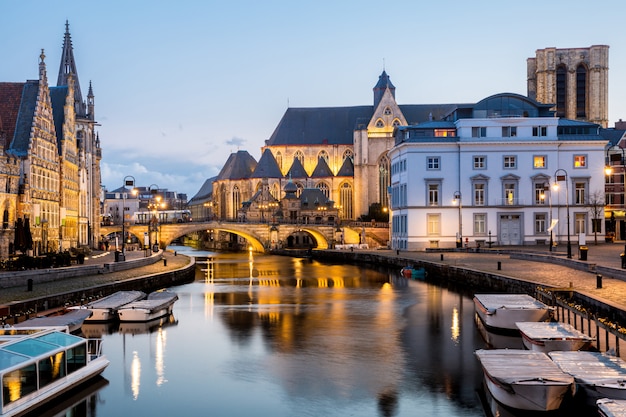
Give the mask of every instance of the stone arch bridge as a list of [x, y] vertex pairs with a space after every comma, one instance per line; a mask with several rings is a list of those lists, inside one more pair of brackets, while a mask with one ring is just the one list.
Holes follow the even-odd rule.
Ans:
[[[198, 222], [167, 224], [159, 225], [158, 239], [159, 247], [164, 248], [177, 238], [196, 232], [212, 230], [216, 232], [220, 231], [229, 232], [244, 237], [255, 252], [263, 252], [277, 247], [278, 241], [287, 242], [288, 237], [298, 232], [303, 232], [312, 236], [317, 245], [313, 249], [324, 249], [331, 248], [336, 243], [341, 243], [342, 239], [344, 244], [359, 244], [364, 237], [378, 245], [386, 244], [388, 232], [386, 228], [343, 226], [339, 228], [334, 225], [312, 224], [285, 224], [226, 222], [221, 221], [211, 221], [207, 222]], [[125, 231], [137, 237], [142, 242], [144, 234], [148, 232], [148, 224], [126, 226]], [[106, 236], [110, 234], [122, 232], [122, 225], [113, 225], [111, 226], [101, 226], [101, 234]]]

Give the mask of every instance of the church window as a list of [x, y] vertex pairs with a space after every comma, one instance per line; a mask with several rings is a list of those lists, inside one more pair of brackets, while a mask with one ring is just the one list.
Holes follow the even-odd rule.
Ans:
[[283, 163], [282, 153], [279, 151], [278, 151], [275, 156], [276, 161], [279, 168], [282, 172], [282, 161]]
[[378, 164], [379, 170], [379, 202], [382, 207], [389, 207], [388, 198], [388, 188], [390, 185], [390, 178], [391, 174], [390, 165], [390, 161], [387, 155], [383, 155], [380, 159]]
[[351, 185], [346, 182], [341, 185], [340, 190], [340, 204], [342, 208], [343, 218], [349, 219], [353, 219], [353, 190]]
[[352, 150], [350, 149], [344, 150], [343, 157], [344, 162], [346, 158], [350, 158], [353, 163], [354, 161], [354, 155]]
[[389, 107], [385, 107], [383, 114], [386, 115], [391, 115], [392, 113], [391, 109]]
[[400, 124], [401, 124], [399, 119], [394, 119], [392, 123], [392, 125], [394, 128], [400, 126]]
[[297, 188], [296, 193], [296, 197], [300, 197], [304, 188], [302, 184], [299, 182], [297, 182], [295, 183]]
[[558, 117], [566, 117], [566, 103], [567, 81], [567, 68], [563, 65], [557, 66], [556, 75], [556, 108], [557, 106], [556, 115]]
[[321, 191], [322, 191], [326, 198], [329, 198], [329, 188], [327, 184], [323, 182], [321, 182], [317, 184], [316, 188], [317, 188]]
[[576, 118], [586, 118], [586, 98], [587, 70], [583, 65], [579, 65], [576, 71]]
[[294, 153], [294, 159], [295, 159], [299, 160], [302, 165], [304, 165], [304, 154], [302, 151], [298, 150]]
[[375, 126], [378, 128], [383, 128], [385, 125], [383, 120], [382, 119], [378, 119], [376, 122]]
[[324, 159], [327, 164], [329, 164], [329, 155], [327, 151], [325, 150], [321, 150], [318, 155], [318, 159]]
[[236, 218], [236, 214], [239, 208], [240, 208], [241, 200], [241, 195], [238, 186], [234, 186], [232, 194], [232, 212], [230, 218]]

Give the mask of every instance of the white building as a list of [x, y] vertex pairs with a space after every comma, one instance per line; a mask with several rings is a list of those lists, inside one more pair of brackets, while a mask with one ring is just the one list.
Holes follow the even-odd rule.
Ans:
[[552, 240], [564, 246], [568, 241], [568, 222], [570, 246], [583, 245], [595, 237], [604, 239], [604, 170], [606, 140], [599, 135], [600, 125], [556, 118], [550, 104], [542, 104], [521, 95], [506, 93], [488, 97], [474, 105], [459, 106], [442, 120], [396, 128], [394, 147], [389, 152], [391, 167], [392, 247], [396, 249], [419, 250], [423, 248], [486, 245], [490, 241], [498, 245], [548, 244]]

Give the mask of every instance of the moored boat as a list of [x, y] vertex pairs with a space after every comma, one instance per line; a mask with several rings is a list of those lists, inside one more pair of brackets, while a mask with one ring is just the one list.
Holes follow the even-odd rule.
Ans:
[[527, 349], [546, 353], [552, 351], [572, 351], [588, 349], [595, 340], [595, 338], [584, 334], [569, 324], [558, 322], [518, 322], [516, 324], [521, 334], [524, 345]]
[[124, 306], [118, 310], [118, 317], [121, 322], [145, 322], [172, 314], [174, 304], [178, 299], [177, 294], [169, 291], [157, 291], [150, 293], [146, 299], [135, 301]]
[[67, 327], [70, 333], [77, 332], [81, 327], [84, 321], [92, 315], [92, 311], [85, 309], [67, 309], [60, 313], [52, 315], [35, 317], [19, 323], [16, 323], [13, 327], [17, 328], [24, 327], [48, 327], [52, 326], [54, 327], [63, 326]]
[[110, 321], [118, 318], [117, 311], [123, 306], [135, 301], [145, 298], [146, 294], [141, 291], [131, 291], [119, 291], [79, 307], [74, 307], [91, 310], [92, 314], [85, 322], [102, 321]]
[[588, 351], [556, 351], [548, 353], [549, 356], [561, 370], [573, 376], [576, 382], [577, 390], [577, 396], [582, 397], [588, 405], [595, 405], [597, 400], [604, 398], [620, 400], [626, 400], [626, 361], [607, 353]]
[[626, 400], [616, 400], [605, 398], [597, 400], [596, 405], [597, 403], [598, 411], [600, 417], [626, 417]]
[[575, 378], [559, 369], [545, 353], [528, 351], [529, 350], [504, 349], [486, 350], [482, 349], [475, 352], [482, 366], [484, 373], [485, 385], [495, 400], [504, 405], [515, 409], [537, 411], [549, 411], [558, 409], [565, 398], [573, 393]]
[[488, 330], [519, 333], [516, 322], [537, 322], [546, 320], [551, 317], [553, 309], [545, 304], [526, 294], [476, 294], [474, 297], [475, 310], [478, 315]]
[[418, 279], [424, 279], [426, 278], [428, 274], [424, 267], [419, 267], [415, 266], [411, 267], [410, 266], [406, 266], [401, 269], [401, 275], [405, 277], [405, 278]]
[[67, 333], [66, 327], [18, 328], [0, 328], [0, 379], [4, 388], [0, 394], [0, 417], [16, 417], [35, 410], [66, 392], [79, 386], [102, 373], [109, 363], [101, 351], [101, 340], [87, 339]]

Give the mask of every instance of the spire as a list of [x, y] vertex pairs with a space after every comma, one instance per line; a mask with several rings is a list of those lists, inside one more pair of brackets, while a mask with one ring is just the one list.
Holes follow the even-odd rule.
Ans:
[[44, 83], [47, 84], [47, 77], [45, 61], [45, 56], [44, 49], [41, 49], [40, 59], [39, 66], [39, 80]]
[[76, 111], [78, 115], [85, 115], [86, 111], [81, 92], [76, 65], [74, 58], [71, 38], [69, 30], [69, 24], [66, 19], [66, 28], [64, 36], [63, 48], [61, 58], [60, 66], [57, 83], [57, 86], [64, 86], [68, 85], [68, 78], [70, 74], [74, 76], [74, 98]]
[[94, 120], [94, 97], [93, 93], [91, 80], [90, 79], [87, 100], [87, 105], [88, 117], [90, 120]]
[[389, 89], [395, 100], [395, 86], [391, 83], [390, 79], [385, 70], [384, 69], [382, 73], [379, 77], [379, 81], [374, 88], [374, 108], [376, 108], [380, 102], [386, 90]]

